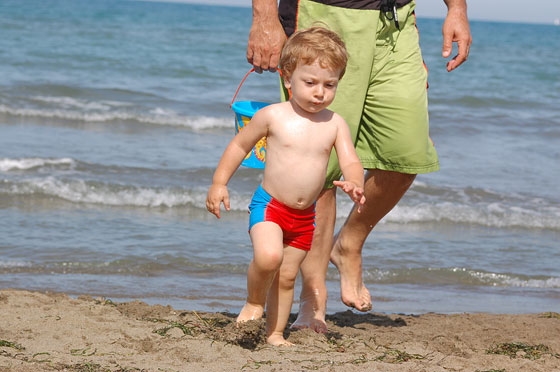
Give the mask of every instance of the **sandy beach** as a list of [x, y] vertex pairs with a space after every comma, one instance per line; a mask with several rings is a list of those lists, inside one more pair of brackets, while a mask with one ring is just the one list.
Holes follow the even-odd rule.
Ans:
[[294, 347], [269, 347], [264, 342], [264, 321], [254, 321], [238, 329], [234, 324], [235, 314], [198, 312], [139, 302], [116, 303], [108, 299], [85, 296], [74, 298], [58, 293], [45, 293], [6, 289], [0, 291], [0, 371], [219, 371], [366, 371], [490, 371], [494, 372], [531, 371], [560, 371], [560, 314], [552, 312], [536, 314], [433, 314], [413, 315], [372, 313], [360, 315], [349, 311], [328, 315], [329, 333], [321, 335], [308, 330], [287, 331], [288, 340], [294, 343]]

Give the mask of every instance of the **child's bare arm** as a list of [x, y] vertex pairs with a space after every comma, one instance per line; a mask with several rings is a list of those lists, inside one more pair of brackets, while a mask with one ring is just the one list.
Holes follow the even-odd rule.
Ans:
[[364, 195], [364, 191], [363, 187], [356, 186], [353, 182], [343, 181], [333, 181], [334, 185], [341, 188], [344, 192], [348, 194], [353, 201], [358, 205], [358, 213], [360, 213], [362, 208], [365, 203], [366, 199]]
[[267, 119], [266, 110], [262, 109], [256, 113], [249, 124], [244, 127], [232, 140], [226, 148], [222, 156], [214, 173], [212, 183], [207, 195], [206, 205], [209, 212], [220, 218], [220, 206], [223, 201], [226, 210], [230, 210], [229, 195], [227, 188], [227, 184], [245, 157], [259, 140], [263, 137], [267, 135]]
[[365, 203], [364, 188], [364, 172], [363, 167], [357, 155], [351, 139], [350, 131], [345, 121], [339, 117], [335, 147], [340, 167], [345, 181], [334, 181], [333, 184], [341, 189], [350, 196], [353, 201], [358, 204], [358, 212], [362, 211], [361, 208]]

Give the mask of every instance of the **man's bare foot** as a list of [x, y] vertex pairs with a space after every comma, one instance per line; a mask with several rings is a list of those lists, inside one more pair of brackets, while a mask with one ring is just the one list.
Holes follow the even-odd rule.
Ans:
[[259, 305], [254, 305], [246, 302], [236, 320], [237, 323], [253, 320], [256, 320], [261, 319], [264, 313], [264, 307]]
[[324, 310], [320, 312], [318, 303], [319, 299], [319, 295], [318, 290], [315, 290], [313, 294], [308, 296], [301, 296], [299, 310], [297, 319], [291, 326], [292, 329], [300, 329], [309, 328], [318, 333], [322, 333], [323, 334], [327, 332], [327, 325], [325, 321], [325, 317]]
[[361, 252], [356, 253], [350, 252], [342, 252], [342, 248], [337, 235], [331, 254], [331, 261], [337, 268], [340, 274], [341, 298], [343, 303], [360, 311], [365, 312], [372, 310], [371, 296], [368, 290], [363, 283], [362, 278], [362, 261]]
[[285, 347], [294, 346], [294, 344], [287, 341], [287, 339], [286, 341], [282, 335], [275, 334], [271, 335], [267, 338], [267, 343], [274, 346], [280, 346]]
[[295, 329], [302, 329], [309, 328], [318, 333], [323, 334], [327, 333], [328, 330], [326, 322], [322, 319], [314, 317], [308, 317], [304, 314], [305, 315], [298, 314], [298, 318], [296, 320], [291, 326], [290, 328]]

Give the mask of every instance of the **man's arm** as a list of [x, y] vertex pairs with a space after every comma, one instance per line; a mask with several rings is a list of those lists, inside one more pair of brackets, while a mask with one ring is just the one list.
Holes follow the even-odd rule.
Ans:
[[277, 0], [253, 0], [252, 6], [253, 12], [253, 19], [248, 41], [247, 54], [247, 61], [254, 66], [256, 72], [261, 73], [264, 69], [273, 72], [277, 70], [280, 57], [283, 46], [286, 40], [286, 36], [278, 17]]
[[466, 0], [443, 0], [449, 9], [443, 27], [443, 46], [442, 55], [445, 59], [450, 56], [452, 52], [452, 43], [456, 41], [458, 48], [458, 54], [447, 63], [447, 72], [451, 71], [458, 67], [467, 60], [472, 39], [467, 14], [467, 5]]

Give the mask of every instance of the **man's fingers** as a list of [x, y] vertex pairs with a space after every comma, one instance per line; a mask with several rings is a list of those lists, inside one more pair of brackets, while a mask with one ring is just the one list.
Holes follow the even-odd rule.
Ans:
[[443, 39], [443, 43], [442, 56], [445, 58], [449, 57], [451, 55], [452, 49], [452, 39], [451, 35], [444, 33]]
[[450, 71], [458, 67], [467, 60], [470, 46], [472, 41], [470, 30], [466, 13], [466, 8], [456, 7], [449, 8], [448, 15], [445, 20], [442, 31], [443, 35], [443, 42], [442, 55], [445, 59], [453, 55], [453, 43], [457, 43], [457, 53], [447, 64], [447, 70]]
[[260, 66], [260, 55], [256, 54], [251, 46], [249, 46], [247, 50], [247, 60], [249, 64], [253, 65], [255, 72], [259, 73], [259, 74], [263, 72]]
[[286, 40], [286, 36], [283, 31], [282, 29], [277, 37], [280, 39], [276, 41], [275, 46], [271, 50], [269, 64], [269, 71], [274, 72], [276, 72], [278, 68], [282, 50], [284, 44], [285, 44]]
[[261, 57], [260, 53], [256, 52], [254, 52], [252, 60], [252, 63], [256, 72], [260, 74], [263, 70], [261, 64]]
[[272, 72], [276, 72], [277, 68], [279, 64], [279, 54], [274, 53], [274, 54], [271, 55], [269, 66], [269, 71]]
[[252, 65], [253, 63], [253, 57], [254, 53], [252, 48], [250, 44], [249, 46], [248, 44], [246, 57], [248, 62], [248, 63]]
[[[470, 44], [470, 40], [463, 38], [459, 38], [456, 42], [457, 44], [458, 54], [451, 59], [447, 64], [447, 72], [451, 71], [458, 67], [467, 60], [469, 53]], [[446, 47], [445, 45], [446, 41], [444, 41], [444, 47], [442, 55], [446, 58]], [[451, 52], [452, 47], [450, 47], [449, 52]], [[450, 53], [447, 53], [448, 57]]]
[[466, 40], [459, 40], [457, 41], [458, 49], [458, 55], [463, 57], [463, 61], [467, 59], [469, 54], [470, 43]]
[[266, 70], [273, 72], [277, 71], [281, 52], [286, 39], [282, 26], [278, 21], [271, 22], [269, 21], [253, 23], [249, 36], [247, 55], [247, 60], [254, 68], [256, 72], [261, 73]]
[[460, 40], [457, 42], [458, 48], [458, 54], [455, 58], [455, 62], [456, 66], [457, 67], [467, 60], [469, 51], [468, 50], [468, 43], [465, 41]]
[[261, 51], [259, 61], [260, 61], [259, 66], [262, 70], [263, 71], [265, 71], [269, 69], [270, 65], [269, 55], [269, 51], [265, 49]]

